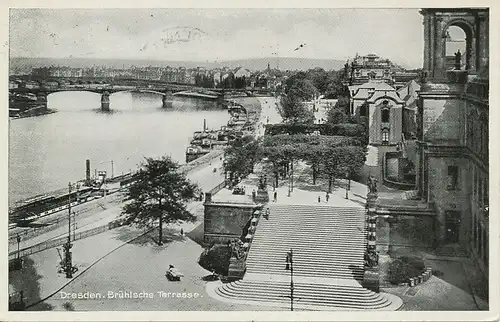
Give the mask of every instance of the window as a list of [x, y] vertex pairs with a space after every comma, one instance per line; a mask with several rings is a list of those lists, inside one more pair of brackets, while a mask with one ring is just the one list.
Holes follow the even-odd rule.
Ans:
[[359, 113], [360, 116], [365, 117], [366, 117], [368, 113], [367, 112], [367, 108], [368, 110], [367, 104], [363, 104], [360, 108]]
[[458, 167], [453, 165], [454, 166], [448, 166], [448, 177], [447, 186], [448, 190], [458, 190], [458, 176], [459, 174]]
[[382, 123], [388, 123], [390, 119], [390, 113], [389, 108], [383, 108], [382, 111], [381, 117]]
[[388, 143], [389, 141], [389, 129], [385, 128], [382, 131], [382, 143]]
[[459, 236], [461, 217], [461, 213], [458, 211], [446, 211], [445, 214], [445, 239], [447, 243], [455, 243], [459, 242]]

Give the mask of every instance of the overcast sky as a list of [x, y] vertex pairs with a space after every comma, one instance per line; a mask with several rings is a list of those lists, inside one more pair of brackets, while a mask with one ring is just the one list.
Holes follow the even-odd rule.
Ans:
[[212, 61], [279, 56], [290, 57], [345, 59], [358, 54], [374, 53], [409, 68], [422, 68], [423, 44], [423, 18], [416, 9], [103, 9], [63, 9], [59, 10], [45, 9], [10, 9], [10, 48], [12, 57], [52, 57], [57, 58], [78, 57], [115, 58]]

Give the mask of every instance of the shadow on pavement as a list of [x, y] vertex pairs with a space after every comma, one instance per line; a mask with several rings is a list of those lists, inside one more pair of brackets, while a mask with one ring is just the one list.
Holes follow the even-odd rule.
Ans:
[[29, 257], [25, 257], [23, 263], [23, 268], [18, 271], [9, 272], [9, 284], [18, 292], [23, 291], [24, 300], [29, 310], [36, 311], [49, 311], [53, 310], [53, 306], [42, 302], [29, 308], [29, 306], [36, 303], [41, 300], [40, 295], [40, 285], [39, 280], [43, 277], [37, 273], [33, 260]]
[[203, 242], [204, 232], [204, 222], [202, 222], [192, 230], [185, 235], [198, 244], [204, 247], [205, 245], [204, 240]]
[[[131, 226], [126, 226], [114, 230], [119, 233], [116, 236], [117, 239], [123, 242], [129, 242], [129, 244], [143, 246], [158, 246], [158, 229], [142, 228]], [[174, 241], [184, 241], [185, 237], [180, 235], [179, 231], [177, 229], [169, 228], [163, 228], [163, 234], [162, 239], [163, 245], [159, 246], [165, 246]], [[152, 231], [146, 232], [149, 229]], [[137, 238], [133, 239], [135, 236]], [[142, 236], [138, 236], [142, 234]]]

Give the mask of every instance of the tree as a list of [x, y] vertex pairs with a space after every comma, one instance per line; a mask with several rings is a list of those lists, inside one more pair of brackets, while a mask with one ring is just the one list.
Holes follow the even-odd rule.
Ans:
[[364, 164], [365, 160], [365, 152], [364, 147], [347, 145], [342, 145], [340, 146], [335, 146], [325, 147], [323, 150], [323, 170], [329, 181], [329, 193], [336, 178], [345, 177], [348, 179], [355, 173], [359, 171]]
[[235, 174], [244, 176], [253, 171], [254, 164], [258, 161], [259, 144], [257, 140], [252, 136], [244, 136], [244, 137], [233, 140], [230, 144], [225, 151], [225, 155], [224, 170], [232, 175]]
[[348, 190], [350, 190], [350, 182], [352, 175], [357, 173], [363, 166], [366, 159], [366, 154], [364, 148], [359, 146], [344, 146], [338, 148], [339, 156], [339, 163], [341, 171], [343, 170], [348, 181], [346, 189], [346, 198], [348, 198]]
[[307, 123], [309, 124], [314, 123], [314, 115], [312, 111], [308, 110], [304, 104], [302, 99], [298, 96], [293, 94], [292, 92], [287, 95], [282, 97], [281, 102], [283, 118], [292, 123]]
[[122, 215], [127, 223], [144, 226], [158, 221], [159, 230], [158, 245], [162, 244], [162, 234], [163, 222], [168, 223], [177, 220], [183, 220], [192, 221], [196, 218], [186, 210], [186, 203], [194, 198], [198, 192], [197, 186], [189, 182], [183, 173], [179, 171], [179, 165], [169, 157], [165, 156], [157, 159], [151, 158], [146, 158], [138, 172], [134, 176], [134, 183], [127, 192], [127, 196], [130, 202], [123, 206]]

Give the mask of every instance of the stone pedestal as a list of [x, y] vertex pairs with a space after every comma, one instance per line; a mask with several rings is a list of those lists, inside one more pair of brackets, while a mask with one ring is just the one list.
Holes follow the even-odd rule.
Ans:
[[258, 203], [268, 203], [269, 201], [269, 194], [267, 190], [259, 189], [258, 190], [255, 197], [255, 202]]
[[365, 269], [363, 281], [362, 285], [366, 288], [373, 291], [378, 293], [380, 290], [380, 277], [379, 270], [378, 266], [374, 267], [365, 267]]
[[376, 207], [376, 203], [378, 196], [376, 193], [371, 193], [370, 191], [367, 195], [366, 204], [366, 208], [370, 210], [370, 209], [374, 209]]
[[242, 259], [238, 259], [235, 257], [231, 257], [228, 272], [228, 281], [233, 281], [237, 280], [242, 279], [245, 273], [246, 269], [245, 261]]

